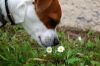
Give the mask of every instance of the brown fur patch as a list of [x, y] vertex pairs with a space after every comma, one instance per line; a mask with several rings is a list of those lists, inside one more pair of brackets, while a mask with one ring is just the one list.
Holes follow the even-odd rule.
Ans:
[[60, 22], [61, 16], [61, 8], [59, 3], [58, 0], [36, 0], [35, 2], [36, 12], [41, 21], [44, 23], [47, 28], [54, 29], [59, 22]]

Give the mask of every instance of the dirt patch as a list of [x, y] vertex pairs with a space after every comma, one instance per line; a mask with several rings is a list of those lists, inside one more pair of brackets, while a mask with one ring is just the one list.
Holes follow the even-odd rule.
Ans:
[[62, 11], [62, 17], [61, 22], [59, 26], [60, 28], [65, 27], [65, 29], [70, 27], [71, 29], [76, 28], [84, 30], [90, 30], [99, 31], [100, 33], [100, 28], [99, 30], [100, 26], [100, 0], [59, 0], [61, 5]]

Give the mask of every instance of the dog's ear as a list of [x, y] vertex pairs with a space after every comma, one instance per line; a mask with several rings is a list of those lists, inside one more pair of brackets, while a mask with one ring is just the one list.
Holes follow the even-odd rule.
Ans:
[[35, 0], [36, 11], [41, 12], [42, 12], [48, 8], [49, 8], [53, 1], [54, 0]]

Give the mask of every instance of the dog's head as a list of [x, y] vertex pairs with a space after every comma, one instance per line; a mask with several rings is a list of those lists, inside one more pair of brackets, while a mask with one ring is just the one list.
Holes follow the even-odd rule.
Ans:
[[59, 4], [58, 0], [35, 0], [34, 4], [35, 6], [35, 10], [37, 14], [37, 16], [38, 16], [40, 20], [44, 25], [47, 29], [48, 30], [43, 31], [39, 34], [37, 34], [37, 37], [40, 38], [36, 41], [40, 42], [38, 43], [44, 46], [54, 46], [59, 44], [59, 40], [55, 29], [58, 24], [59, 24], [61, 17], [61, 8]]

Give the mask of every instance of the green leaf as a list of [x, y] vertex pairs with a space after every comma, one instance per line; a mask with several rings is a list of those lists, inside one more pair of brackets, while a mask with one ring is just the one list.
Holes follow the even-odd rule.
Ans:
[[43, 64], [39, 65], [42, 66], [46, 66]]
[[81, 61], [81, 59], [76, 57], [74, 57], [69, 59], [68, 58], [68, 63], [70, 64], [74, 64], [73, 63]]
[[96, 61], [92, 61], [90, 62], [94, 65], [92, 66], [100, 66], [100, 62]]
[[29, 64], [22, 65], [25, 66], [35, 66], [31, 63], [27, 63]]
[[0, 55], [0, 58], [3, 60], [7, 60], [5, 61], [9, 60], [4, 57], [5, 56]]

